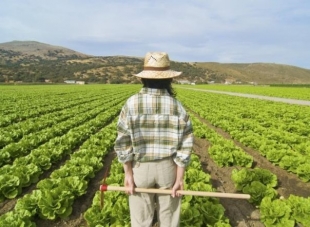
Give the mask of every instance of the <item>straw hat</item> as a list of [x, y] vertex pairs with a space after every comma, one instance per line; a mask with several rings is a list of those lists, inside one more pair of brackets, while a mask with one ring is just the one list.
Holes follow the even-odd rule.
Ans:
[[154, 79], [162, 79], [173, 78], [178, 76], [182, 74], [182, 72], [178, 72], [176, 71], [170, 70], [170, 62], [168, 54], [164, 52], [148, 52], [145, 57], [144, 64], [144, 70], [141, 72], [135, 75], [136, 76], [141, 78]]

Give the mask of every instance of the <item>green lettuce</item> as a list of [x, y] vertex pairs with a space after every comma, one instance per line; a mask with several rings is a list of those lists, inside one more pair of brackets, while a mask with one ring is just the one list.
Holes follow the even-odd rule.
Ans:
[[248, 201], [256, 205], [260, 205], [261, 202], [263, 198], [268, 197], [272, 199], [276, 197], [277, 193], [277, 191], [273, 188], [269, 186], [267, 186], [258, 181], [254, 181], [247, 185], [242, 189], [242, 191], [243, 193], [252, 195], [251, 196], [250, 200]]
[[305, 198], [293, 195], [290, 195], [288, 199], [286, 200], [287, 204], [291, 207], [292, 211], [291, 218], [297, 220], [295, 221], [305, 226], [310, 226], [310, 198]]
[[62, 178], [71, 176], [75, 176], [84, 179], [89, 179], [93, 177], [94, 177], [94, 171], [92, 167], [87, 165], [79, 166], [72, 165], [68, 164], [66, 164], [61, 168], [57, 170], [54, 171], [51, 175], [52, 178]]
[[288, 155], [283, 157], [279, 163], [279, 166], [284, 169], [294, 173], [296, 173], [298, 167], [303, 164], [305, 163], [305, 158], [301, 155], [293, 154], [295, 155]]
[[15, 174], [20, 180], [20, 187], [27, 187], [33, 183], [35, 183], [39, 181], [39, 177], [42, 173], [42, 171], [39, 167], [32, 163], [31, 164], [25, 165], [16, 166], [14, 165], [15, 170]]
[[128, 201], [128, 197], [127, 197], [123, 195], [121, 197], [117, 199], [117, 201], [113, 204], [111, 214], [111, 220], [114, 225], [117, 226], [116, 224], [118, 224], [120, 226], [128, 226], [130, 222], [130, 214]]
[[180, 218], [181, 216], [180, 225], [182, 226], [201, 227], [203, 223], [203, 220], [199, 211], [199, 206], [198, 204], [192, 205], [189, 203], [183, 202], [181, 205], [181, 213]]
[[210, 178], [211, 178], [209, 174], [207, 174], [200, 170], [198, 170], [194, 168], [189, 168], [185, 173], [187, 181], [187, 183], [201, 182], [208, 183], [210, 182]]
[[21, 191], [20, 183], [20, 179], [16, 176], [7, 174], [3, 174], [5, 175], [0, 175], [0, 200], [4, 201], [4, 198], [14, 199]]
[[295, 225], [295, 221], [290, 218], [291, 209], [289, 205], [287, 205], [285, 201], [277, 199], [275, 200], [270, 199], [272, 198], [266, 197], [262, 200], [262, 201], [260, 205], [260, 215], [261, 213], [260, 219], [265, 225], [267, 227], [294, 227]]
[[253, 162], [253, 157], [238, 149], [234, 149], [232, 152], [234, 159], [234, 166], [249, 167], [251, 167]]
[[310, 164], [308, 163], [304, 163], [306, 164], [301, 164], [297, 167], [296, 171], [298, 176], [303, 182], [307, 182], [310, 181]]
[[36, 215], [38, 208], [38, 202], [41, 197], [41, 191], [39, 190], [35, 190], [30, 194], [28, 194], [17, 200], [17, 202], [15, 206], [15, 210], [17, 213], [21, 213], [25, 211], [29, 212], [29, 218], [30, 218]]
[[38, 202], [39, 212], [39, 216], [44, 219], [54, 220], [58, 217], [63, 218], [67, 217], [71, 214], [72, 210], [72, 205], [74, 200], [74, 196], [69, 191], [65, 191], [61, 188], [60, 187], [50, 190], [42, 190], [42, 194]]
[[30, 220], [27, 216], [28, 215], [21, 215], [21, 213], [13, 212], [15, 211], [10, 211], [1, 216], [0, 217], [0, 226], [6, 227], [4, 226], [15, 227], [36, 227], [36, 224]]
[[51, 158], [47, 155], [41, 154], [43, 155], [33, 157], [32, 159], [33, 159], [32, 163], [36, 165], [42, 169], [42, 170], [46, 170], [50, 169], [52, 165], [51, 160]]
[[258, 181], [267, 186], [274, 187], [278, 184], [276, 175], [272, 173], [268, 170], [259, 168], [249, 169], [251, 168], [243, 168], [239, 170], [233, 169], [231, 177], [234, 183], [236, 188], [238, 191], [242, 191], [243, 188], [248, 185], [252, 182], [254, 181]]
[[225, 210], [223, 206], [221, 204], [217, 204], [210, 201], [206, 201], [206, 202], [201, 204], [198, 209], [204, 220], [207, 225], [213, 226], [220, 220], [224, 220], [228, 221], [229, 220], [225, 218], [224, 214]]

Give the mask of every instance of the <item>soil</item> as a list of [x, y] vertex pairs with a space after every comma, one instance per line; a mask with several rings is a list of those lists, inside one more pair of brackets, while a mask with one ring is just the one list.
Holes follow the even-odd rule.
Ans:
[[[89, 184], [89, 188], [86, 194], [75, 201], [72, 214], [69, 218], [62, 220], [58, 220], [52, 221], [39, 219], [35, 220], [38, 227], [87, 227], [87, 224], [83, 218], [83, 214], [92, 203], [92, 200], [96, 191], [97, 191], [105, 173], [115, 157], [115, 153], [111, 152], [104, 158], [104, 168], [97, 173], [95, 178], [92, 179]], [[253, 167], [259, 167], [267, 169], [277, 175], [279, 183], [277, 190], [280, 195], [286, 198], [291, 194], [306, 197], [310, 197], [310, 183], [304, 183], [294, 175], [283, 170], [271, 163], [254, 150], [244, 146], [238, 142], [233, 142], [255, 158]], [[218, 192], [223, 192], [232, 193], [236, 192], [235, 188], [231, 179], [231, 172], [235, 167], [219, 167], [209, 158], [208, 150], [210, 143], [205, 139], [195, 138], [193, 151], [199, 155], [203, 169], [211, 175], [211, 180], [213, 187], [217, 189]], [[241, 199], [236, 199], [220, 198], [220, 202], [224, 207], [226, 211], [226, 215], [230, 220], [231, 225], [234, 227], [261, 227], [265, 226], [260, 222], [260, 217], [259, 210], [254, 206], [250, 204], [247, 200]], [[0, 203], [0, 214], [7, 212], [14, 208], [17, 199]], [[226, 138], [231, 139], [230, 135], [222, 130], [214, 127], [208, 122], [201, 119], [202, 122], [215, 129], [220, 134]], [[22, 195], [20, 197], [34, 189], [36, 187], [32, 186]]]

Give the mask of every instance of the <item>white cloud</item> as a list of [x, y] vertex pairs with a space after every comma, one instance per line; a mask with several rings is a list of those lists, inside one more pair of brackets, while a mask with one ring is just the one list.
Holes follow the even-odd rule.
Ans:
[[62, 45], [85, 53], [99, 55], [137, 55], [142, 56], [151, 49], [166, 50], [177, 60], [192, 61], [255, 62], [269, 62], [293, 64], [309, 68], [310, 66], [303, 58], [310, 58], [306, 50], [310, 49], [308, 38], [310, 34], [309, 19], [310, 11], [310, 3], [306, 0], [289, 0], [285, 1], [275, 0], [240, 0], [236, 1], [218, 0], [194, 0], [190, 1], [162, 0], [155, 1], [93, 0], [88, 1], [76, 0], [56, 0], [52, 1], [30, 0], [3, 0], [0, 9], [0, 42], [6, 42], [14, 39], [25, 40], [34, 40], [55, 45]]

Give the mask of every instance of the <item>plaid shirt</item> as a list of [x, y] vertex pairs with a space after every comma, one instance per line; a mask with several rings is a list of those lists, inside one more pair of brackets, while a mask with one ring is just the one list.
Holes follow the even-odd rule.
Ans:
[[172, 156], [176, 164], [183, 167], [189, 164], [190, 155], [193, 144], [192, 124], [187, 113], [179, 101], [174, 98], [164, 89], [141, 88], [140, 92], [130, 97], [122, 108], [117, 125], [117, 130], [118, 134], [114, 147], [118, 156], [118, 160], [122, 163], [134, 160], [141, 162], [151, 161], [161, 159]]

